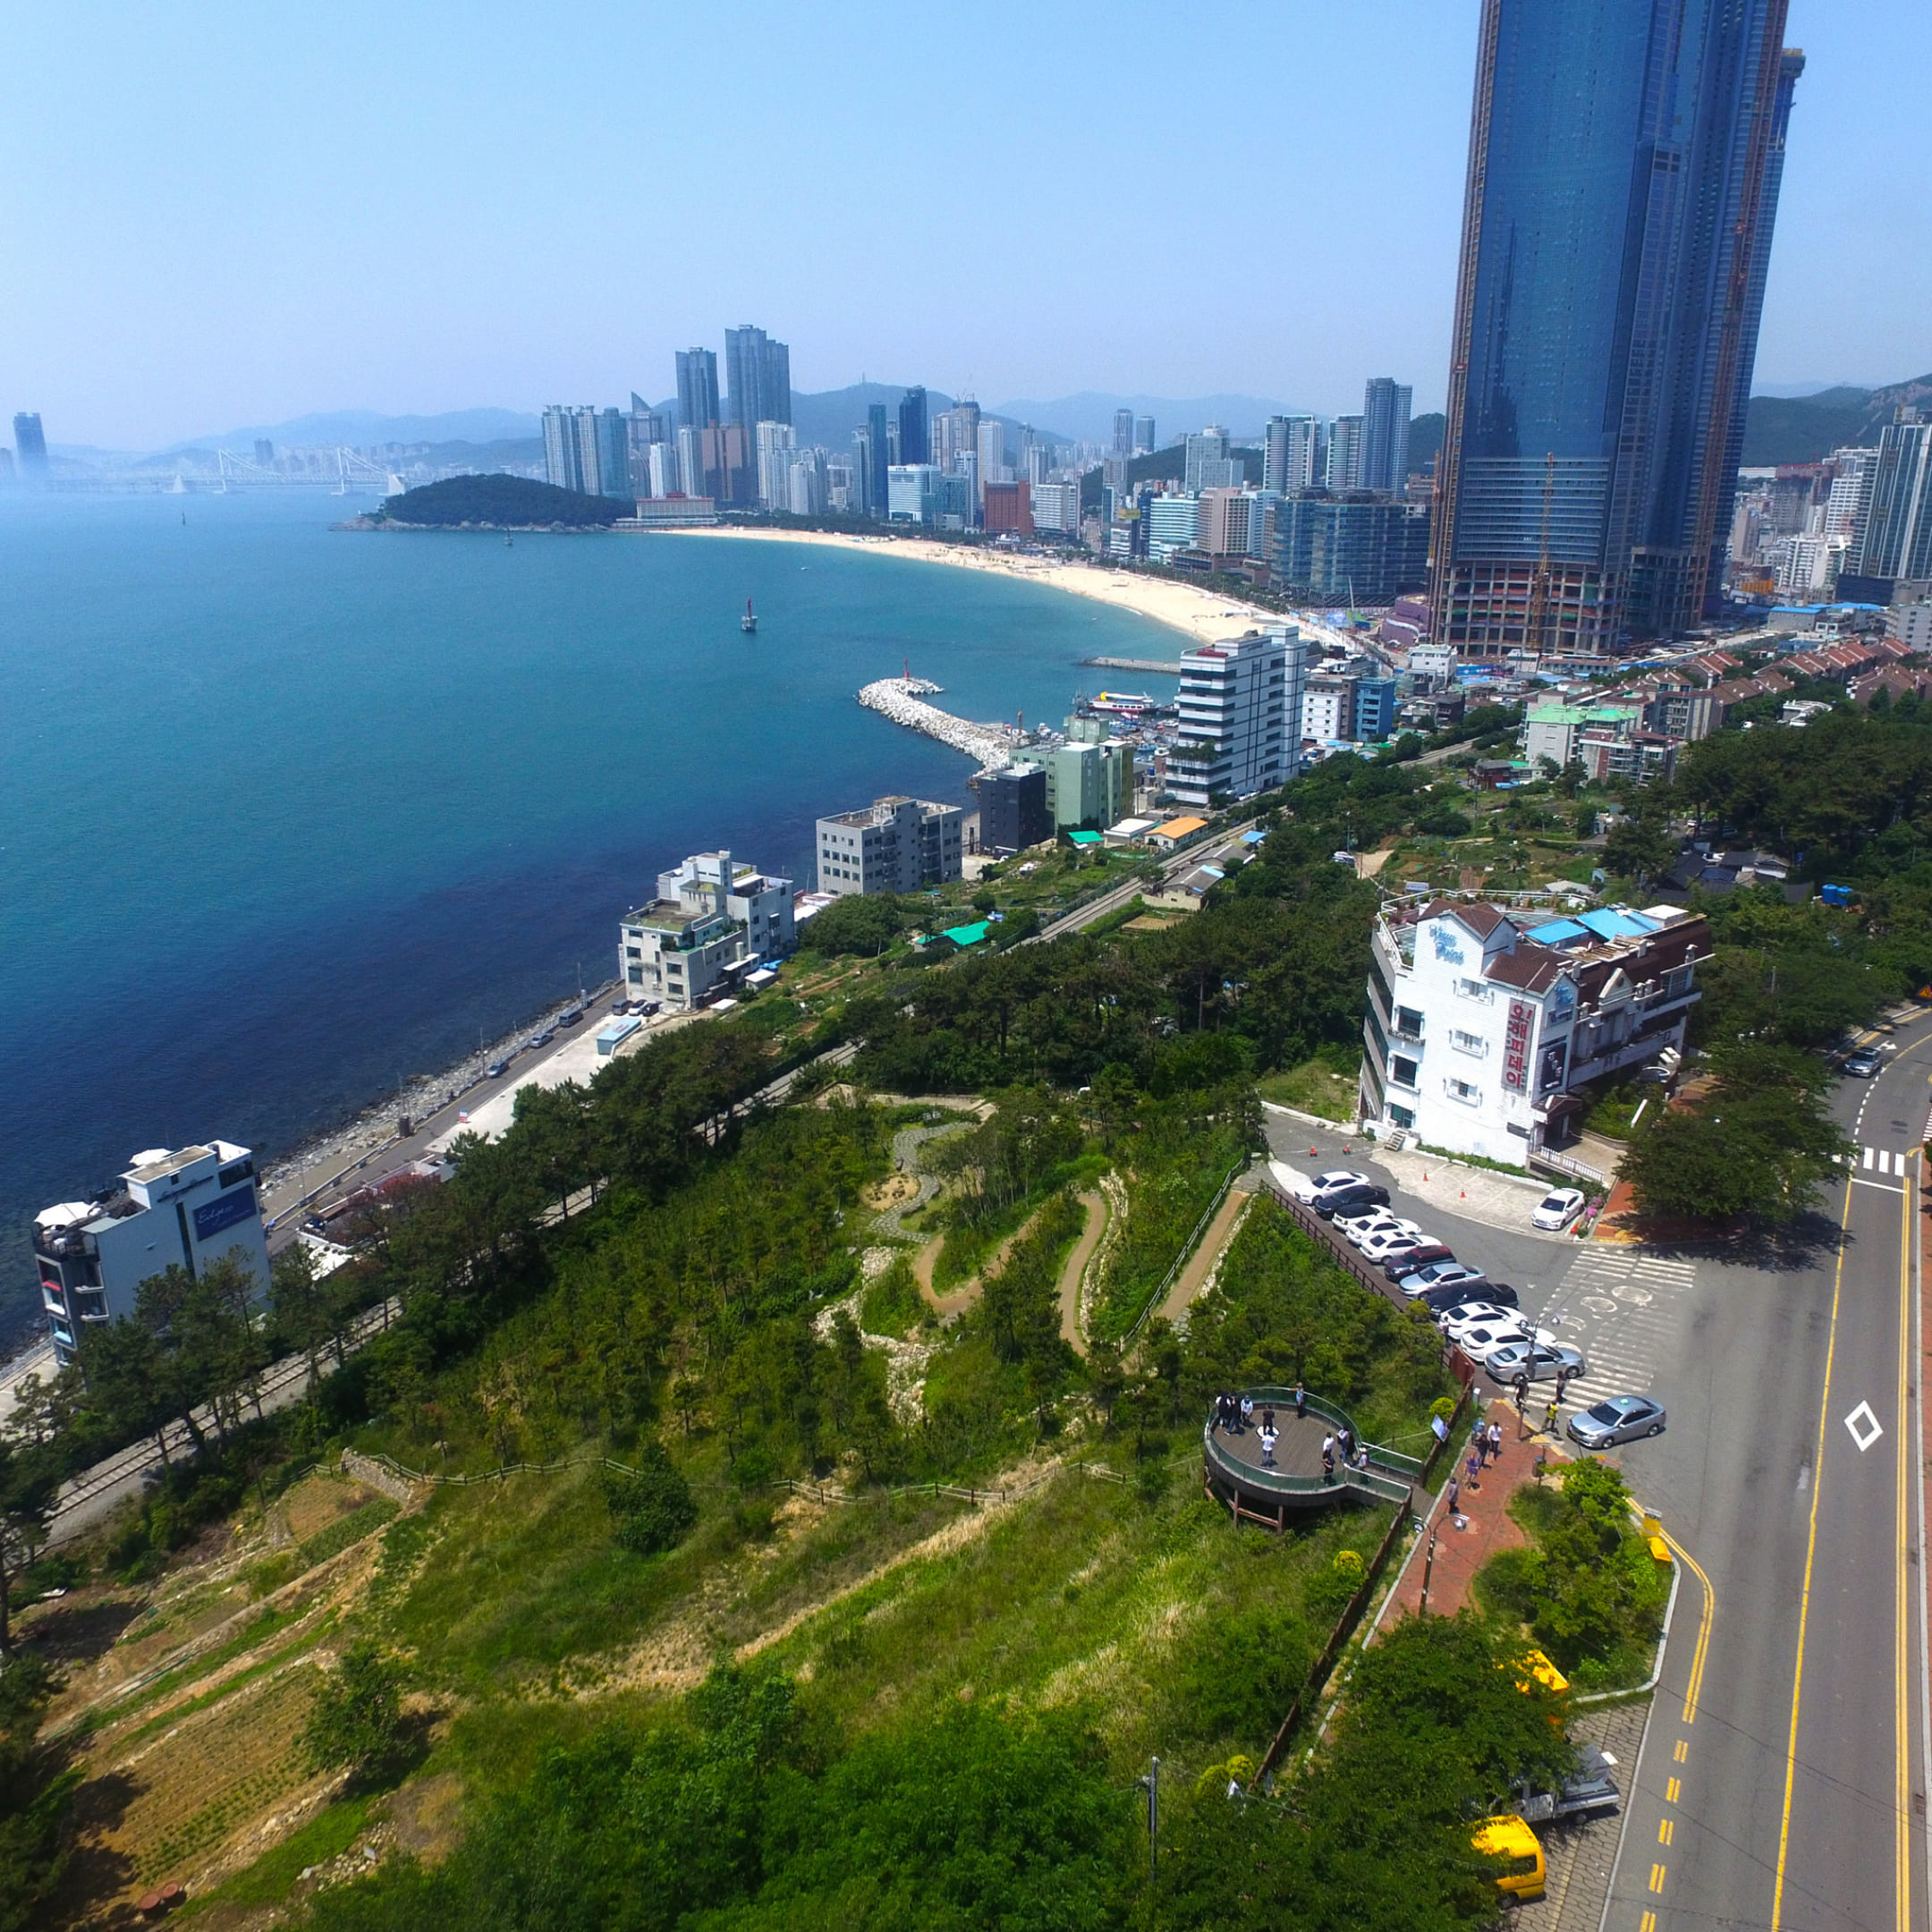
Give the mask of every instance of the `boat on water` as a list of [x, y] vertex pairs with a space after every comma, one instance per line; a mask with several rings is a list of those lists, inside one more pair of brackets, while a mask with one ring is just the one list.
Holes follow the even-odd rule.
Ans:
[[741, 631], [747, 634], [755, 634], [758, 629], [758, 619], [753, 610], [752, 600], [748, 597], [746, 603], [745, 611], [741, 620]]
[[1133, 715], [1157, 708], [1157, 701], [1149, 695], [1101, 691], [1090, 703], [1089, 708], [1095, 711]]

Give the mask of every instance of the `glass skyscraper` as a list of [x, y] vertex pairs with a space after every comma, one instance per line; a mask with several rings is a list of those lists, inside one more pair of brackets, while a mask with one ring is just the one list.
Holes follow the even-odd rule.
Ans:
[[932, 460], [928, 397], [923, 386], [916, 386], [906, 389], [898, 408], [899, 459], [902, 465], [928, 464]]
[[701, 429], [721, 421], [716, 352], [696, 346], [691, 350], [675, 352], [679, 428]]
[[742, 426], [750, 436], [760, 421], [792, 423], [788, 345], [769, 338], [763, 329], [746, 324], [738, 329], [725, 329], [726, 373], [728, 391], [724, 420]]
[[1614, 650], [1629, 639], [1674, 632], [1695, 623], [1720, 587], [1792, 96], [1803, 55], [1781, 47], [1786, 0], [1483, 0], [1447, 411], [1432, 545], [1432, 635], [1472, 657], [1530, 651]]

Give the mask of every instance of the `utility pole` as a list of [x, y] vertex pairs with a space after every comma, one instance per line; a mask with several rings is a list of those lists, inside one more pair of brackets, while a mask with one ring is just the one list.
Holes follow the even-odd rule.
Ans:
[[1160, 1760], [1157, 1754], [1150, 1758], [1150, 1773], [1136, 1780], [1148, 1792], [1148, 1826], [1149, 1835], [1149, 1862], [1150, 1878], [1157, 1877], [1157, 1860], [1158, 1811], [1158, 1789]]

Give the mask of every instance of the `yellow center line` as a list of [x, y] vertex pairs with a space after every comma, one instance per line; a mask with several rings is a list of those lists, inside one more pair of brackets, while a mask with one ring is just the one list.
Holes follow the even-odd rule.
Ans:
[[[1682, 1721], [1687, 1724], [1694, 1724], [1715, 1618], [1716, 1595], [1708, 1577], [1692, 1555], [1666, 1530], [1662, 1535], [1668, 1548], [1696, 1575], [1703, 1592], [1704, 1601], [1687, 1684]], [[1687, 1742], [1680, 1740], [1675, 1760], [1682, 1762], [1687, 1750]]]
[[[1842, 1237], [1835, 1272], [1828, 1329], [1827, 1349], [1820, 1400], [1806, 1558], [1803, 1572], [1786, 1765], [1769, 1932], [1781, 1932], [1782, 1896], [1787, 1862], [1796, 1764], [1809, 1593], [1814, 1568], [1819, 1500], [1822, 1489], [1822, 1470], [1846, 1243]], [[1846, 1180], [1841, 1221], [1841, 1236], [1849, 1233], [1850, 1179]]]
[[1902, 1202], [1899, 1320], [1900, 1324], [1896, 1447], [1895, 1700], [1896, 1823], [1895, 1829], [1895, 1917], [1899, 1932], [1911, 1932], [1911, 1756], [1908, 1707], [1910, 1681], [1908, 1546], [1909, 1534], [1907, 1465], [1920, 1459], [1911, 1452], [1907, 1389], [1910, 1379], [1912, 1206], [1914, 1186], [1908, 1177]]

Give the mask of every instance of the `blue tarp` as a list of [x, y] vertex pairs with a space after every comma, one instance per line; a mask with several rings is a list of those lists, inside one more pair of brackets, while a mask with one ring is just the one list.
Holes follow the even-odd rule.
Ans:
[[1612, 909], [1601, 909], [1580, 915], [1580, 923], [1599, 937], [1608, 939], [1628, 936], [1641, 936], [1658, 930], [1657, 923], [1640, 916]]
[[1562, 919], [1530, 929], [1527, 937], [1544, 945], [1560, 945], [1587, 936], [1587, 928], [1572, 920]]

